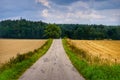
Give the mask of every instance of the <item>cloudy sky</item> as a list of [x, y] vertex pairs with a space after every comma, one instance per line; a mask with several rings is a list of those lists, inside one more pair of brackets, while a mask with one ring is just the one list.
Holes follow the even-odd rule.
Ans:
[[41, 20], [48, 23], [66, 23], [71, 24], [69, 23], [78, 24], [97, 24], [114, 25], [120, 25], [120, 0], [0, 0], [0, 22], [1, 20], [12, 19], [20, 19], [20, 17], [24, 18], [28, 20], [38, 21]]

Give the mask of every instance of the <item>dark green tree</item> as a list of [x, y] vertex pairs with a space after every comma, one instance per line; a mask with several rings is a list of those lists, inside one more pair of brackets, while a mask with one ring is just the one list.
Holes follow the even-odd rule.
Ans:
[[61, 31], [60, 27], [56, 26], [58, 25], [52, 24], [48, 24], [45, 30], [45, 36], [48, 38], [60, 38], [61, 36]]

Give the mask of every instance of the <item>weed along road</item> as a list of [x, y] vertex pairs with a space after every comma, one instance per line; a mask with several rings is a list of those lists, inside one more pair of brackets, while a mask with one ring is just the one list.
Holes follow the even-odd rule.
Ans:
[[73, 66], [66, 54], [63, 48], [62, 42], [61, 39], [55, 39], [52, 44], [50, 48], [45, 55], [41, 58], [35, 63], [24, 73], [23, 74], [19, 79], [20, 80], [85, 80], [78, 72]]

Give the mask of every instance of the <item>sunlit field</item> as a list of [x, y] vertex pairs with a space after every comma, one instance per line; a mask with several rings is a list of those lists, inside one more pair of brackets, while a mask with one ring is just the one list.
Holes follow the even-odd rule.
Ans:
[[85, 51], [88, 56], [89, 54], [89, 57], [94, 58], [95, 58], [95, 57], [100, 59], [100, 60], [104, 62], [105, 61], [109, 62], [120, 63], [120, 40], [69, 40], [69, 42], [70, 44], [75, 46], [76, 48], [81, 49]]
[[17, 54], [21, 54], [26, 53], [30, 51], [34, 51], [36, 49], [41, 47], [47, 40], [34, 40], [20, 39], [0, 39], [0, 64], [3, 63], [4, 63], [14, 56], [14, 58]]

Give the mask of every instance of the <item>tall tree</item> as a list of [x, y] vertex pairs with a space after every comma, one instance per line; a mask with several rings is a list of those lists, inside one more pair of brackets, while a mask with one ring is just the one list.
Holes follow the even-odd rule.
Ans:
[[52, 24], [48, 24], [45, 30], [45, 36], [48, 38], [60, 38], [61, 36], [61, 31], [60, 27], [56, 26], [58, 25]]

